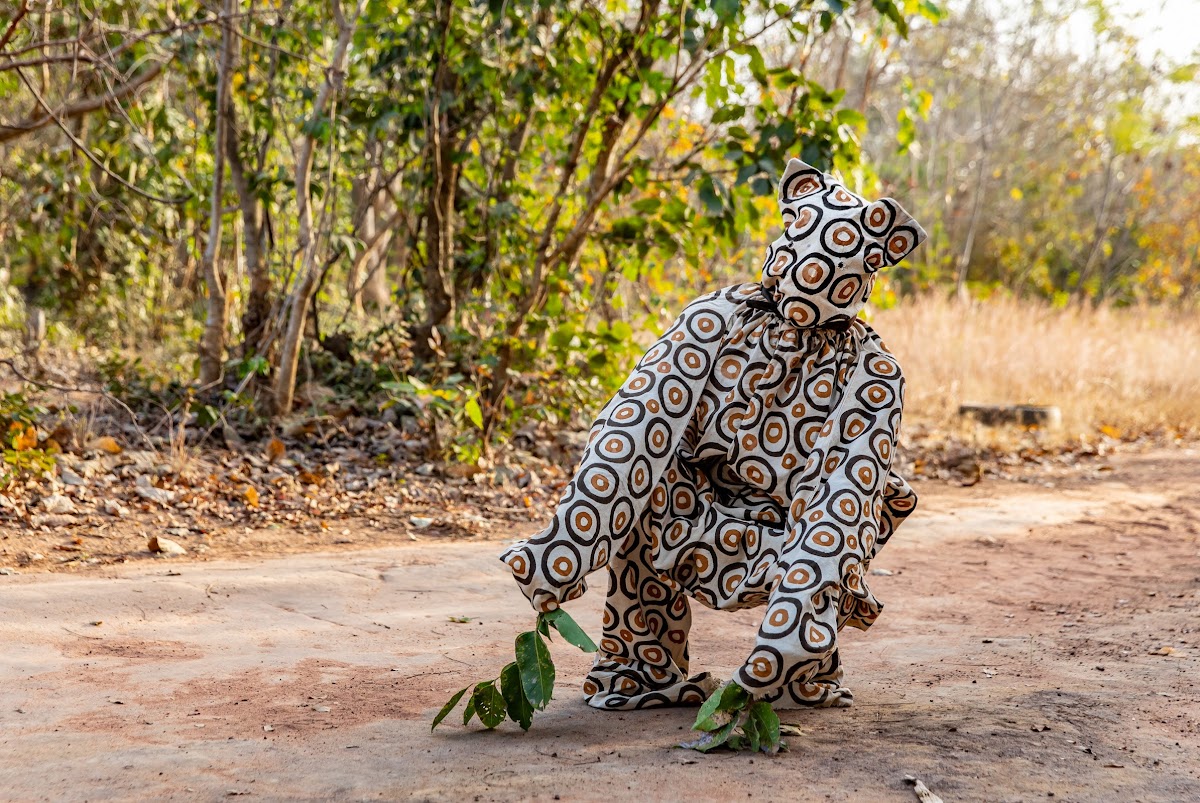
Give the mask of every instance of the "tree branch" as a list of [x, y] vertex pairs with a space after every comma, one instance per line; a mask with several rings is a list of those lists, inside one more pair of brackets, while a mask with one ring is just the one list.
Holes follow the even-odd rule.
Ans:
[[130, 95], [160, 75], [167, 62], [156, 62], [140, 75], [112, 91], [64, 105], [55, 110], [50, 109], [42, 96], [29, 84], [20, 68], [15, 68], [22, 79], [34, 94], [38, 104], [44, 111], [44, 115], [16, 124], [0, 124], [0, 144], [18, 138], [49, 125], [88, 114], [99, 110], [109, 103], [114, 102]]

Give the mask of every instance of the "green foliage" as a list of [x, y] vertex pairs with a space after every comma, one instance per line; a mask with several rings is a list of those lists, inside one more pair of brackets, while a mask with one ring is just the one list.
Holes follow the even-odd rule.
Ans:
[[[596, 652], [597, 646], [562, 608], [538, 615], [534, 630], [521, 633], [515, 639], [515, 660], [504, 666], [498, 678], [476, 684], [464, 710], [463, 724], [467, 725], [477, 716], [486, 729], [494, 729], [507, 718], [516, 723], [525, 731], [530, 728], [535, 710], [544, 710], [552, 698], [555, 679], [555, 669], [545, 638], [549, 638], [549, 630], [552, 626], [570, 643], [587, 652]], [[468, 687], [454, 694], [433, 719], [431, 731], [447, 717], [467, 694]]]
[[588, 653], [594, 653], [598, 651], [598, 647], [592, 640], [563, 609], [559, 608], [543, 614], [541, 620], [553, 627], [571, 644]]
[[786, 743], [782, 741], [779, 718], [766, 701], [755, 702], [749, 693], [735, 682], [729, 682], [713, 692], [700, 708], [693, 729], [702, 733], [697, 739], [678, 745], [683, 748], [706, 752], [724, 747], [735, 751], [746, 749], [773, 754], [786, 747]]
[[434, 435], [438, 446], [460, 462], [475, 462], [483, 451], [478, 430], [483, 426], [478, 390], [468, 383], [465, 375], [457, 373], [446, 377], [435, 385], [430, 385], [413, 375], [399, 380], [381, 382], [379, 386], [388, 396], [381, 406], [385, 409], [395, 406], [403, 412], [417, 417]]
[[508, 717], [518, 724], [526, 732], [531, 726], [534, 709], [532, 704], [525, 692], [518, 664], [514, 661], [505, 666], [500, 675], [501, 689], [507, 708]]
[[[926, 0], [755, 2], [665, 0], [628, 9], [552, 0], [515, 0], [503, 3], [367, 3], [354, 31], [345, 73], [326, 112], [313, 111], [326, 79], [335, 20], [327, 3], [300, 2], [237, 17], [225, 175], [217, 199], [217, 88], [223, 36], [212, 7], [194, 3], [97, 1], [85, 14], [105, 22], [112, 63], [49, 62], [51, 101], [65, 103], [161, 62], [164, 76], [79, 118], [75, 143], [51, 126], [7, 144], [0, 172], [0, 239], [14, 284], [26, 298], [116, 347], [195, 341], [208, 313], [202, 255], [211, 250], [228, 284], [231, 338], [224, 385], [199, 392], [199, 423], [262, 417], [261, 388], [281, 376], [279, 337], [292, 310], [301, 242], [296, 141], [312, 136], [313, 238], [321, 265], [306, 342], [328, 344], [317, 323], [342, 313], [335, 330], [361, 345], [387, 330], [407, 345], [357, 360], [308, 347], [300, 363], [309, 377], [365, 403], [381, 388], [434, 432], [435, 450], [458, 461], [475, 462], [498, 437], [537, 416], [555, 422], [585, 414], [617, 388], [642, 345], [633, 333], [662, 327], [664, 310], [731, 273], [743, 275], [757, 267], [757, 243], [779, 222], [771, 200], [775, 180], [792, 154], [825, 168], [855, 171], [869, 118], [820, 75], [796, 71], [791, 54], [837, 40], [843, 28], [906, 34], [909, 17], [936, 19], [940, 9]], [[131, 365], [109, 373], [139, 405], [159, 393], [170, 410], [185, 404], [193, 369], [176, 366], [165, 383]], [[54, 6], [34, 10], [10, 44], [36, 52], [39, 38], [70, 43], [84, 11]], [[382, 270], [371, 322], [364, 321], [363, 271]], [[225, 210], [220, 243], [207, 243], [212, 203]], [[393, 238], [381, 246], [374, 225]], [[0, 64], [0, 81], [14, 77]]]
[[533, 707], [543, 711], [549, 703], [552, 696], [555, 677], [555, 672], [548, 648], [540, 632], [530, 631], [517, 635], [515, 642], [516, 663], [519, 669], [521, 684], [526, 698]]

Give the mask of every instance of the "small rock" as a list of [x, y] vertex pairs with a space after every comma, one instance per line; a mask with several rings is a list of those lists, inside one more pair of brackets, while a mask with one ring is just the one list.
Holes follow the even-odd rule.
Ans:
[[295, 400], [300, 404], [315, 407], [323, 407], [335, 398], [338, 394], [333, 389], [324, 385], [312, 381], [301, 384], [295, 391]]
[[895, 574], [891, 570], [879, 568], [880, 569], [872, 569], [870, 573], [871, 575], [880, 576], [892, 576]]
[[419, 516], [410, 516], [410, 524], [415, 527], [420, 529], [425, 528], [433, 524], [434, 520], [433, 518]]
[[148, 547], [149, 551], [163, 554], [169, 556], [186, 555], [187, 551], [183, 546], [169, 539], [157, 536], [151, 536], [148, 542]]
[[415, 473], [420, 476], [432, 476], [435, 472], [435, 466], [431, 463], [425, 463], [415, 468]]
[[331, 711], [330, 706], [315, 706], [314, 711], [318, 713], [327, 713]]
[[64, 485], [73, 486], [82, 486], [86, 485], [86, 480], [78, 474], [64, 466], [59, 469], [59, 477]]
[[19, 575], [20, 572], [13, 568], [9, 567], [0, 567], [0, 575], [8, 576], [15, 575]]
[[174, 493], [168, 490], [155, 487], [147, 475], [143, 474], [137, 477], [135, 484], [135, 491], [138, 496], [148, 501], [156, 502], [165, 506], [171, 503], [174, 499]]
[[263, 726], [263, 731], [266, 732], [273, 732], [275, 729], [273, 725], [268, 724]]
[[128, 515], [128, 510], [117, 501], [110, 499], [104, 499], [101, 504], [101, 508], [103, 512], [115, 518], [122, 518]]
[[227, 423], [223, 423], [222, 428], [222, 436], [228, 448], [235, 451], [241, 451], [245, 449], [245, 443], [237, 431]]
[[30, 525], [35, 528], [50, 528], [48, 529], [71, 527], [80, 523], [80, 519], [76, 515], [63, 513], [63, 514], [34, 515], [30, 517]]
[[47, 513], [54, 514], [67, 514], [75, 512], [76, 508], [74, 502], [69, 498], [60, 494], [54, 494], [41, 499], [41, 506]]
[[536, 473], [531, 470], [527, 470], [518, 475], [516, 479], [516, 485], [520, 488], [536, 488], [541, 484], [540, 479]]
[[32, 563], [33, 562], [37, 562], [45, 559], [45, 557], [42, 553], [36, 552], [27, 554], [27, 561]]

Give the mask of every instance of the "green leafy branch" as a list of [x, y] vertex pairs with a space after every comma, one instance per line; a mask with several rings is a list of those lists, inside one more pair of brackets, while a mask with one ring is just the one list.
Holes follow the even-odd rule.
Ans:
[[748, 749], [752, 752], [764, 752], [772, 755], [788, 747], [781, 737], [782, 727], [779, 718], [766, 701], [754, 702], [750, 694], [739, 685], [731, 681], [713, 692], [700, 709], [693, 729], [702, 733], [697, 739], [682, 743], [677, 747], [706, 752], [722, 747], [737, 751]]
[[[487, 730], [495, 728], [507, 718], [515, 722], [526, 732], [531, 726], [534, 710], [545, 710], [552, 698], [555, 676], [555, 670], [547, 644], [552, 626], [567, 641], [585, 652], [596, 652], [598, 648], [592, 640], [563, 609], [538, 614], [535, 630], [520, 633], [515, 639], [515, 659], [502, 669], [498, 678], [477, 683], [472, 690], [463, 713], [463, 725], [468, 725], [476, 716]], [[473, 687], [468, 686], [455, 693], [434, 718], [430, 731], [435, 729], [459, 704]]]

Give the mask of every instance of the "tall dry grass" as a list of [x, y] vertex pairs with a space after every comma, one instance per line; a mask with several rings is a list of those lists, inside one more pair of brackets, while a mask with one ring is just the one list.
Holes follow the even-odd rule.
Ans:
[[1118, 437], [1194, 435], [1200, 433], [1200, 316], [1159, 307], [1059, 309], [1035, 302], [1001, 298], [962, 305], [939, 296], [907, 299], [894, 308], [877, 312], [871, 322], [900, 361], [907, 378], [906, 421], [937, 428], [958, 428], [957, 406], [964, 402], [1054, 405], [1062, 410], [1063, 424], [1056, 437], [1071, 439], [1101, 432]]

